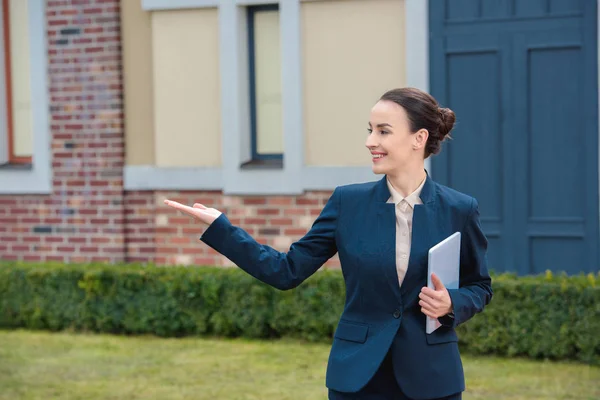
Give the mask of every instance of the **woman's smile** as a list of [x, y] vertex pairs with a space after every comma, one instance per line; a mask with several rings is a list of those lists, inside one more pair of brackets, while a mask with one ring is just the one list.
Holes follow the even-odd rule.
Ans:
[[380, 162], [386, 155], [387, 157], [387, 153], [377, 152], [371, 152], [372, 156], [373, 163], [374, 162]]

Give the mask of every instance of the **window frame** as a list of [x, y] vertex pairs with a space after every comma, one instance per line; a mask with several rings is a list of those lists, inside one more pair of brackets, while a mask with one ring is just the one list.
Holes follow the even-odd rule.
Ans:
[[[52, 151], [51, 146], [49, 77], [48, 68], [49, 64], [46, 7], [46, 0], [27, 0], [28, 10], [29, 51], [31, 94], [33, 145], [32, 164], [6, 164], [8, 153], [5, 146], [0, 146], [0, 164], [5, 163], [0, 166], [0, 195], [40, 194], [45, 195], [52, 193], [53, 187]], [[3, 84], [0, 80], [0, 115], [6, 112]], [[4, 50], [0, 48], [0, 75], [4, 75]], [[1, 123], [0, 128], [0, 141], [4, 142], [7, 136], [5, 127]], [[4, 29], [3, 26], [0, 30], [0, 47], [4, 47]], [[0, 15], [0, 26], [3, 20]], [[3, 14], [1, 6], [0, 14]]]
[[250, 5], [246, 7], [247, 15], [248, 60], [249, 74], [249, 90], [250, 124], [250, 134], [251, 156], [251, 161], [265, 161], [272, 160], [283, 161], [283, 153], [273, 153], [263, 154], [258, 152], [257, 112], [256, 97], [256, 83], [255, 42], [254, 16], [258, 13], [268, 11], [277, 11], [279, 14], [279, 3], [272, 4]]
[[9, 0], [0, 0], [2, 9], [2, 24], [3, 28], [2, 41], [2, 45], [4, 56], [4, 75], [3, 79], [5, 85], [4, 89], [5, 93], [6, 111], [6, 123], [5, 127], [6, 131], [7, 163], [12, 165], [16, 164], [20, 165], [32, 163], [32, 156], [16, 156], [14, 149], [15, 140], [14, 133], [13, 104], [11, 64], [10, 24], [10, 17]]

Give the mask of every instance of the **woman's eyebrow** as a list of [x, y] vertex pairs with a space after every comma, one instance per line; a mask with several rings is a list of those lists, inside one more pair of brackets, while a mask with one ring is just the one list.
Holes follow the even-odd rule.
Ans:
[[[388, 123], [381, 123], [376, 125], [378, 128], [387, 127], [394, 128]], [[368, 125], [371, 126], [372, 126], [371, 122], [368, 122]]]

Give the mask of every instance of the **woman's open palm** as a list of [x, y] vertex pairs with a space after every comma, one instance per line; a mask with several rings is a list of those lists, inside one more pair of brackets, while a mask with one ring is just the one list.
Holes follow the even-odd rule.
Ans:
[[208, 225], [212, 224], [222, 213], [214, 208], [208, 208], [201, 204], [195, 203], [192, 207], [173, 201], [169, 200], [165, 200], [164, 203], [169, 206], [176, 209], [181, 211], [195, 218], [195, 219]]

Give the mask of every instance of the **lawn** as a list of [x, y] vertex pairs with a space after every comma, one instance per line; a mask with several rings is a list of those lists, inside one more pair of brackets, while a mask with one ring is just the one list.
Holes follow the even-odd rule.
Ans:
[[[0, 331], [0, 400], [59, 399], [162, 399], [223, 399], [298, 400], [327, 399], [324, 378], [329, 346], [321, 344], [308, 344], [295, 341], [258, 341], [190, 338], [180, 339], [163, 339], [152, 337], [118, 337], [114, 336], [18, 331]], [[536, 362], [524, 360], [463, 356], [468, 388], [463, 399], [538, 399], [600, 399], [600, 368], [567, 363]]]

